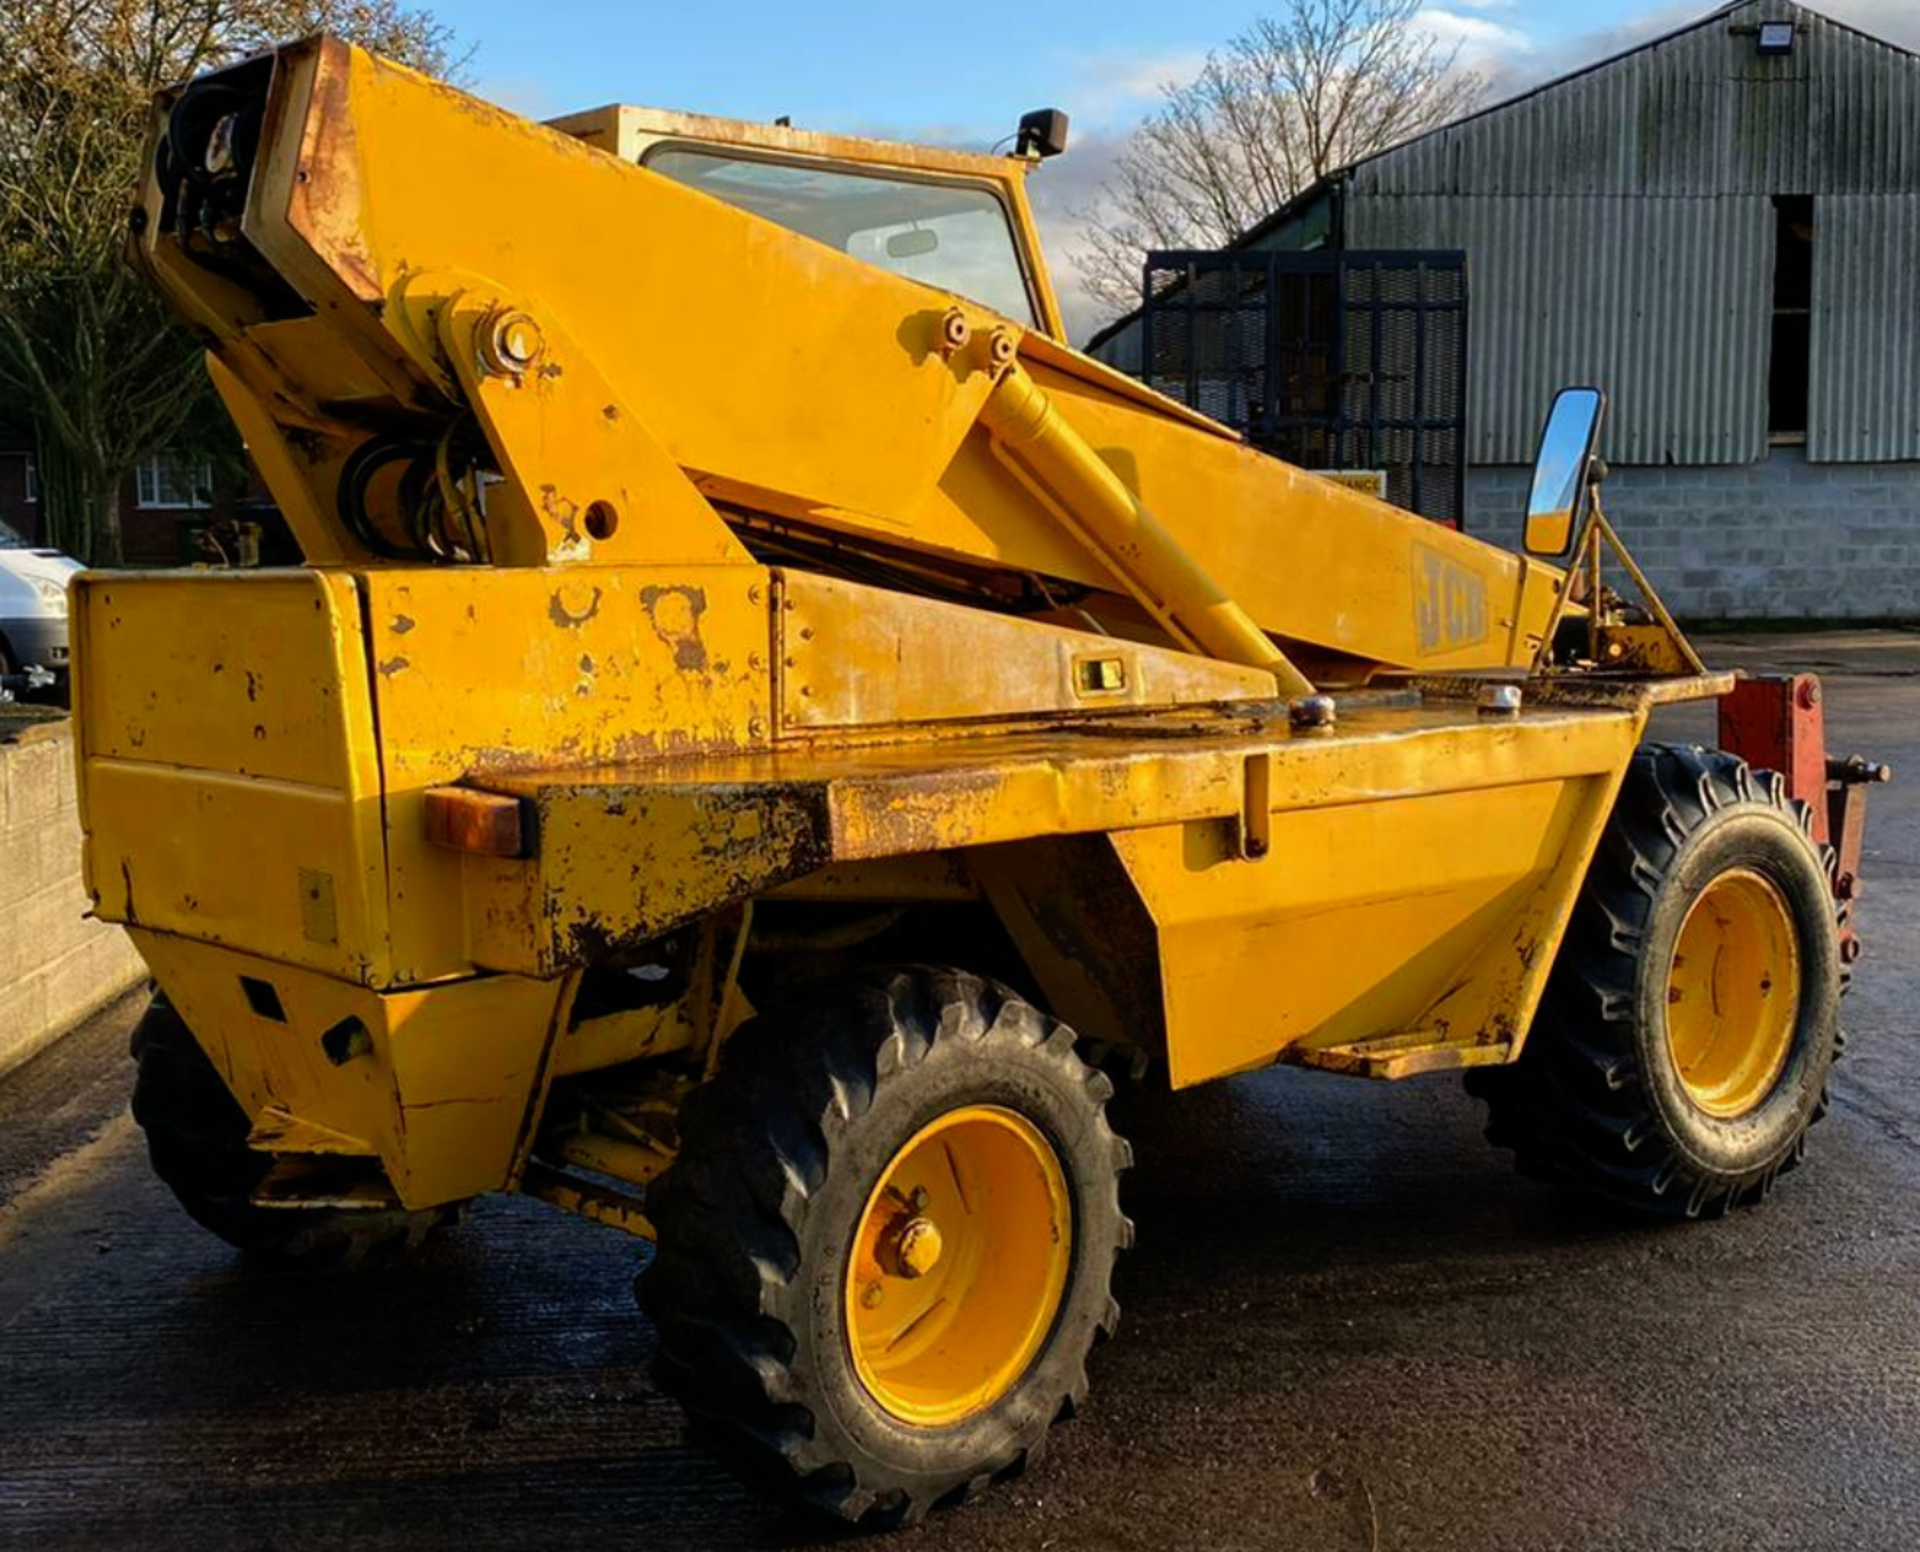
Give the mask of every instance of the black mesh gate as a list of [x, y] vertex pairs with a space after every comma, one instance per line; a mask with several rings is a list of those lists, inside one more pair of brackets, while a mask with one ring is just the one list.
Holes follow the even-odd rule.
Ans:
[[1149, 385], [1244, 433], [1251, 443], [1307, 470], [1381, 475], [1387, 500], [1456, 527], [1463, 523], [1467, 341], [1467, 279], [1463, 252], [1323, 251], [1301, 253], [1277, 251], [1174, 251], [1149, 254], [1141, 314], [1143, 378]]

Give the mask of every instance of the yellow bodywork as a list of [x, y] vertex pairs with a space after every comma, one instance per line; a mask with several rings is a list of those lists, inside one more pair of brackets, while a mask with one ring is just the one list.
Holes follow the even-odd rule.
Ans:
[[[1479, 674], [1521, 678], [1564, 608], [1562, 575], [1280, 463], [1066, 346], [1024, 193], [1030, 163], [622, 109], [543, 128], [324, 38], [229, 72], [265, 103], [260, 146], [230, 215], [199, 221], [158, 174], [141, 193], [137, 262], [209, 345], [213, 375], [309, 561], [298, 572], [86, 576], [75, 590], [76, 704], [90, 883], [100, 916], [124, 923], [275, 1154], [368, 1158], [409, 1207], [515, 1186], [642, 1231], [641, 1213], [555, 1165], [643, 1184], [671, 1154], [671, 1108], [751, 1008], [752, 968], [915, 906], [992, 913], [1053, 1009], [1087, 1036], [1158, 1052], [1176, 1085], [1277, 1061], [1387, 1077], [1513, 1058], [1617, 787], [1655, 700], [1718, 693], [1720, 679], [1531, 682], [1517, 715], [1482, 711]], [[889, 272], [635, 164], [654, 145], [730, 146], [789, 165], [855, 168], [985, 190], [1004, 207], [1032, 300], [1024, 320]], [[365, 473], [391, 441], [442, 514], [422, 553], [402, 480]], [[429, 824], [479, 794], [500, 844], [439, 844]]]

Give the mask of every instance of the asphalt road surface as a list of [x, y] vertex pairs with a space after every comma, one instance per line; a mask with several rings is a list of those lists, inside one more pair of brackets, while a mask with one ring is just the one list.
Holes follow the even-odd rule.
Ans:
[[[1723, 663], [1815, 665], [1827, 672], [1834, 747], [1889, 759], [1915, 779], [1875, 793], [1861, 924], [1870, 942], [1847, 1011], [1853, 1036], [1810, 1162], [1761, 1208], [1715, 1224], [1649, 1228], [1581, 1214], [1511, 1172], [1452, 1077], [1385, 1086], [1281, 1070], [1134, 1107], [1124, 1119], [1139, 1152], [1127, 1199], [1140, 1235], [1122, 1270], [1120, 1338], [1095, 1358], [1093, 1399], [1026, 1479], [897, 1539], [913, 1549], [1492, 1549], [1521, 1548], [1907, 1549], [1920, 1541], [1920, 637], [1893, 634], [1707, 643]], [[126, 1106], [128, 1002], [0, 1081], [0, 1548], [124, 1549], [717, 1549], [845, 1544], [832, 1528], [761, 1505], [682, 1439], [675, 1412], [646, 1379], [654, 1337], [628, 1295], [643, 1246], [530, 1203], [495, 1200], [407, 1265], [359, 1270], [261, 1273], [195, 1228], [150, 1177]], [[1705, 734], [1697, 711], [1665, 731]]]

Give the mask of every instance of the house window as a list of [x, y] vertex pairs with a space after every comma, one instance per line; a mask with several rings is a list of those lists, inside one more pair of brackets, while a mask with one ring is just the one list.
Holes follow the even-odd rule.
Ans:
[[205, 463], [192, 463], [167, 454], [156, 454], [138, 465], [136, 471], [136, 495], [138, 507], [145, 509], [185, 509], [205, 507], [211, 504], [212, 467]]
[[1768, 431], [1772, 441], [1786, 443], [1804, 442], [1808, 423], [1810, 360], [1810, 330], [1813, 277], [1814, 209], [1810, 196], [1776, 197], [1775, 265], [1768, 398]]
[[39, 484], [36, 465], [32, 457], [28, 456], [24, 461], [25, 502], [29, 504], [37, 504], [39, 500]]

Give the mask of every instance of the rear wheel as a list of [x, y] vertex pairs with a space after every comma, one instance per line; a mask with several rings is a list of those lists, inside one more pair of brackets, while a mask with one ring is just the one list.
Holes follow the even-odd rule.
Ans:
[[1072, 1033], [1001, 986], [956, 972], [908, 969], [861, 974], [736, 1033], [719, 1076], [684, 1105], [679, 1158], [648, 1193], [659, 1249], [640, 1282], [641, 1301], [660, 1333], [656, 1377], [683, 1404], [693, 1434], [761, 1489], [870, 1526], [900, 1524], [1026, 1467], [1051, 1423], [1085, 1396], [1087, 1353], [1115, 1324], [1110, 1272], [1132, 1230], [1118, 1207], [1117, 1178], [1130, 1156], [1103, 1116], [1111, 1084], [1074, 1055]]
[[1830, 857], [1812, 840], [1808, 810], [1786, 798], [1783, 780], [1719, 751], [1648, 745], [1634, 759], [1571, 921], [1531, 1033], [1517, 1065], [1474, 1073], [1470, 1086], [1490, 1103], [1489, 1138], [1515, 1150], [1521, 1169], [1607, 1200], [1665, 1215], [1695, 1216], [1759, 1198], [1804, 1155], [1807, 1129], [1825, 1112], [1827, 1075], [1839, 1048], [1838, 999], [1843, 983]]
[[261, 1259], [288, 1262], [354, 1261], [368, 1255], [392, 1253], [418, 1245], [431, 1230], [458, 1219], [460, 1206], [417, 1211], [394, 1208], [260, 1207], [251, 1198], [273, 1164], [271, 1156], [247, 1147], [250, 1121], [180, 1016], [163, 997], [157, 997], [131, 1036], [131, 1052], [138, 1065], [131, 1109], [146, 1135], [151, 1166], [195, 1221], [231, 1245]]

